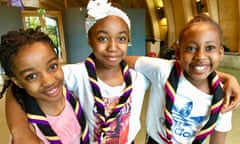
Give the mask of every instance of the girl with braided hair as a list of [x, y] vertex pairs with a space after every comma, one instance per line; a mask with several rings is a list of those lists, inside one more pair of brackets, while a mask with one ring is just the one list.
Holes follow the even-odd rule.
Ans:
[[37, 30], [27, 29], [28, 30], [11, 31], [1, 37], [0, 54], [1, 52], [0, 58], [1, 64], [9, 80], [7, 79], [1, 94], [3, 94], [7, 87], [11, 84], [11, 91], [16, 99], [25, 111], [31, 128], [42, 142], [48, 144], [59, 143], [78, 144], [80, 143], [85, 144], [89, 143], [89, 136], [88, 126], [80, 103], [75, 95], [64, 86], [64, 77], [61, 65], [55, 51], [55, 47], [49, 36]]
[[206, 15], [198, 15], [191, 20], [180, 32], [179, 39], [179, 47], [176, 54], [177, 60], [172, 60], [172, 61], [153, 58], [141, 57], [135, 57], [129, 58], [133, 66], [135, 62], [135, 69], [149, 78], [152, 84], [150, 92], [149, 102], [147, 114], [147, 138], [146, 143], [151, 144], [191, 144], [189, 143], [198, 144], [203, 143], [206, 137], [211, 135], [210, 144], [224, 144], [227, 132], [232, 128], [231, 121], [232, 112], [220, 113], [223, 102], [223, 95], [224, 95], [220, 78], [216, 74], [216, 70], [224, 55], [224, 50], [222, 44], [222, 31], [219, 25]]

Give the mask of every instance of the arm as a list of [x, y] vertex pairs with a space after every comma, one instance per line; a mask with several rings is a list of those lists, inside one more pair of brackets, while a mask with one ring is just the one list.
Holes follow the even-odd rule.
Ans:
[[225, 142], [227, 133], [226, 132], [222, 132], [214, 131], [215, 132], [211, 135], [210, 139], [209, 144], [224, 144]]
[[226, 112], [238, 108], [240, 101], [240, 87], [238, 82], [236, 78], [233, 76], [229, 74], [217, 71], [217, 73], [221, 78], [224, 84], [224, 87], [223, 87], [225, 95], [224, 102], [224, 104], [221, 110], [221, 112], [225, 113]]
[[134, 68], [136, 62], [139, 57], [140, 56], [126, 56], [124, 59], [130, 68]]
[[41, 142], [33, 132], [31, 129], [27, 120], [26, 114], [18, 103], [13, 96], [11, 89], [11, 87], [10, 86], [6, 94], [6, 116], [7, 122], [10, 132], [12, 135], [13, 143], [16, 144], [40, 144]]
[[[224, 100], [224, 104], [221, 110], [223, 113], [227, 112], [231, 110], [233, 110], [239, 107], [240, 101], [240, 87], [238, 82], [236, 78], [233, 76], [229, 74], [217, 71], [217, 73], [221, 78], [224, 84], [223, 91], [224, 89], [225, 96]], [[139, 57], [140, 56], [126, 56], [124, 59], [129, 66], [130, 68], [134, 68], [135, 63]]]
[[[225, 95], [224, 102], [224, 104], [221, 110], [223, 113], [227, 112], [231, 110], [233, 110], [239, 107], [240, 101], [240, 87], [238, 82], [236, 78], [233, 76], [229, 74], [217, 71], [217, 73], [221, 78], [224, 84], [224, 87], [223, 87]], [[129, 66], [130, 68], [134, 68], [135, 63], [139, 57], [140, 56], [126, 56], [124, 59]]]

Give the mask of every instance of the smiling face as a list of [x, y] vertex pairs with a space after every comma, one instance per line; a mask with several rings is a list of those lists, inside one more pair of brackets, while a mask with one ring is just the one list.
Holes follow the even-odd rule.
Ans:
[[91, 47], [96, 58], [97, 59], [96, 64], [97, 67], [109, 68], [118, 67], [120, 62], [126, 54], [128, 46], [129, 36], [129, 30], [127, 25], [120, 17], [116, 16], [108, 16], [102, 20], [98, 20], [90, 30], [89, 33], [89, 37], [88, 42]]
[[224, 52], [223, 48], [221, 44], [220, 35], [218, 30], [211, 24], [204, 22], [206, 23], [201, 23], [195, 24], [191, 26], [187, 29], [184, 32], [181, 39], [179, 52], [178, 50], [177, 54], [177, 58], [180, 60], [181, 66], [187, 79], [191, 81], [193, 83], [201, 82], [202, 80], [206, 81], [209, 74], [215, 70], [218, 66], [222, 58], [223, 58]]
[[12, 59], [13, 65], [12, 70], [15, 76], [11, 78], [15, 83], [15, 84], [24, 89], [40, 103], [47, 102], [53, 102], [59, 100], [62, 96], [62, 90], [64, 77], [62, 71], [61, 66], [55, 53], [52, 49], [47, 43], [39, 42], [34, 42], [34, 43], [26, 45], [20, 49]]

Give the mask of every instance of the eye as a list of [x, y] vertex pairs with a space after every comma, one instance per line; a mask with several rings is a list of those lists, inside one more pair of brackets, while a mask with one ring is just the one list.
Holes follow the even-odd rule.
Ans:
[[28, 81], [32, 81], [36, 79], [37, 79], [38, 75], [34, 73], [30, 73], [32, 74], [29, 74], [24, 78]]
[[121, 43], [123, 43], [127, 41], [127, 37], [123, 36], [119, 38], [118, 37], [118, 41]]
[[208, 46], [206, 47], [206, 51], [211, 51], [217, 47], [213, 45]]
[[195, 47], [188, 47], [186, 48], [187, 52], [196, 52], [197, 50], [197, 48]]
[[53, 63], [55, 64], [51, 64], [49, 67], [49, 71], [56, 71], [58, 69], [58, 65], [60, 64], [56, 63]]
[[108, 38], [103, 36], [99, 36], [101, 37], [98, 37], [98, 40], [102, 42], [104, 42], [108, 40]]

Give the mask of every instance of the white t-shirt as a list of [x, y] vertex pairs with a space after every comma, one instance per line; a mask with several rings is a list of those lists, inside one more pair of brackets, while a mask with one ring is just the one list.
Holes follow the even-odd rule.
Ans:
[[[196, 133], [200, 130], [205, 123], [206, 123], [209, 116], [209, 108], [211, 105], [212, 95], [207, 94], [203, 92], [198, 89], [193, 85], [182, 75], [179, 80], [178, 88], [176, 93], [176, 97], [174, 103], [172, 111], [173, 119], [174, 119], [172, 127], [173, 137], [173, 143], [175, 144], [182, 143], [186, 144], [190, 144], [194, 138]], [[135, 69], [145, 75], [151, 81], [152, 85], [151, 85], [149, 101], [146, 122], [148, 135], [152, 137], [156, 141], [159, 143], [166, 143], [160, 138], [159, 134], [166, 137], [164, 118], [163, 110], [165, 106], [165, 94], [164, 85], [169, 75], [173, 65], [172, 61], [160, 59], [158, 58], [140, 57], [137, 61], [135, 65]], [[215, 130], [225, 132], [230, 130], [232, 126], [231, 123], [231, 117], [232, 113], [230, 112], [224, 114], [220, 114], [216, 124]]]
[[[148, 80], [141, 74], [132, 70], [130, 70], [132, 81], [132, 85], [133, 89], [130, 97], [125, 106], [121, 112], [121, 116], [114, 122], [112, 129], [113, 136], [116, 136], [114, 143], [131, 143], [134, 139], [140, 129], [140, 117], [142, 105], [146, 89], [148, 88], [149, 84]], [[97, 131], [97, 120], [94, 114], [95, 110], [94, 103], [94, 98], [92, 93], [92, 89], [90, 85], [87, 71], [84, 63], [80, 63], [78, 64], [71, 64], [63, 66], [65, 81], [68, 89], [73, 91], [79, 96], [80, 102], [82, 107], [85, 112], [89, 124], [90, 132], [90, 136], [91, 142], [97, 136], [93, 134]], [[121, 95], [125, 87], [125, 83], [119, 86], [113, 87], [109, 86], [99, 79], [98, 78], [98, 82], [102, 96], [107, 104], [109, 101], [109, 107], [111, 107], [111, 104], [114, 104], [114, 100]], [[118, 130], [120, 127], [120, 133]]]

